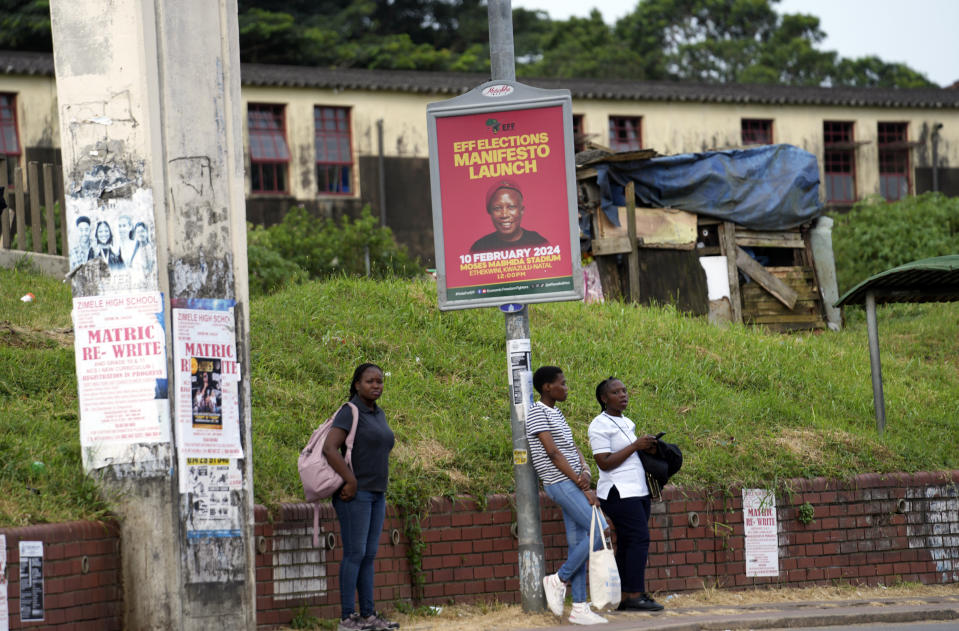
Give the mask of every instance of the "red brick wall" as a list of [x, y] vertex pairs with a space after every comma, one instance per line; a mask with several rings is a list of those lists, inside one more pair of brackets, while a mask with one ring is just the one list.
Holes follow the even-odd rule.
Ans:
[[[76, 631], [109, 631], [122, 629], [122, 595], [119, 558], [119, 529], [115, 523], [78, 522], [0, 529], [6, 540], [9, 629], [48, 629]], [[20, 622], [19, 541], [43, 541], [44, 618], [42, 622]]]
[[[859, 476], [847, 481], [820, 479], [791, 481], [791, 492], [777, 495], [780, 577], [746, 578], [741, 494], [737, 488], [724, 497], [667, 488], [663, 503], [654, 503], [651, 525], [652, 543], [647, 577], [650, 590], [666, 593], [715, 586], [730, 588], [765, 585], [796, 586], [827, 584], [836, 581], [871, 584], [905, 581], [933, 584], [959, 583], [959, 472]], [[508, 496], [491, 496], [482, 511], [474, 500], [435, 499], [423, 524], [422, 603], [435, 605], [483, 600], [518, 602], [517, 542], [511, 529], [515, 516]], [[121, 604], [117, 528], [104, 524], [73, 523], [2, 530], [7, 542], [11, 629], [20, 629], [17, 570], [19, 540], [44, 540], [47, 621], [25, 625], [33, 629], [95, 621], [75, 629], [120, 629]], [[303, 607], [319, 618], [336, 618], [339, 613], [338, 571], [341, 552], [338, 524], [330, 504], [319, 508], [323, 543], [332, 535], [333, 549], [312, 547], [312, 504], [281, 504], [271, 516], [263, 506], [255, 510], [257, 621], [263, 629], [288, 623]], [[408, 601], [414, 593], [402, 516], [389, 507], [377, 559], [376, 602], [386, 610], [397, 600]], [[560, 511], [541, 493], [543, 539], [547, 572], [555, 571], [565, 558], [565, 535]], [[798, 507], [807, 502], [815, 508], [815, 520], [806, 526], [797, 520]], [[82, 556], [89, 556], [89, 574], [81, 574]]]
[[[746, 578], [741, 493], [735, 488], [728, 497], [714, 497], [670, 487], [664, 492], [665, 502], [653, 504], [651, 523], [652, 544], [647, 575], [648, 589], [661, 592], [697, 590], [709, 585], [730, 588], [764, 585], [797, 586], [824, 584], [837, 580], [874, 585], [906, 581], [930, 584], [959, 583], [959, 471], [931, 474], [862, 475], [848, 481], [821, 479], [792, 481], [792, 493], [777, 496], [780, 576], [773, 578]], [[423, 527], [423, 604], [439, 604], [490, 599], [518, 603], [517, 542], [510, 529], [515, 517], [508, 496], [492, 496], [482, 512], [474, 500], [435, 499]], [[295, 608], [306, 605], [319, 618], [338, 616], [338, 548], [325, 556], [326, 592], [299, 599], [278, 600], [271, 597], [276, 560], [269, 552], [257, 557], [259, 623], [266, 625], [288, 623]], [[377, 559], [376, 599], [380, 607], [388, 607], [393, 600], [408, 598], [411, 592], [406, 537], [401, 535], [397, 546], [390, 541], [390, 529], [402, 530], [402, 521], [395, 512], [389, 512]], [[257, 533], [268, 540], [282, 530], [286, 542], [297, 528], [304, 546], [311, 546], [312, 508], [308, 505], [283, 505], [269, 525], [265, 509], [257, 512]], [[565, 559], [565, 533], [560, 510], [541, 492], [542, 528], [547, 572], [555, 571]], [[324, 533], [339, 533], [331, 506], [321, 507], [321, 523]], [[806, 526], [797, 520], [798, 507], [807, 502], [815, 508], [814, 521]]]

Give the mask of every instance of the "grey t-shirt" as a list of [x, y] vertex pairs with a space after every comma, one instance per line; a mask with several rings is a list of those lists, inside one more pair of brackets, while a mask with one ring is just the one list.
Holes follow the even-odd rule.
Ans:
[[[395, 444], [395, 435], [388, 425], [382, 408], [375, 405], [371, 410], [357, 394], [350, 401], [357, 406], [359, 412], [352, 456], [352, 468], [357, 481], [358, 491], [383, 492], [387, 490], [389, 474], [389, 454]], [[352, 412], [349, 407], [344, 405], [335, 416], [333, 426], [349, 433], [352, 426]]]

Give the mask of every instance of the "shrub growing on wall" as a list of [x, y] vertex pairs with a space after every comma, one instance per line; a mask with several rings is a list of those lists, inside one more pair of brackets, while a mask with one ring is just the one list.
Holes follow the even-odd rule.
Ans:
[[287, 284], [299, 282], [305, 278], [322, 278], [340, 274], [359, 276], [367, 275], [366, 258], [369, 257], [369, 275], [373, 278], [396, 277], [413, 277], [424, 271], [421, 265], [407, 253], [405, 247], [396, 243], [391, 230], [387, 227], [380, 227], [376, 218], [371, 215], [369, 206], [365, 206], [357, 219], [343, 217], [339, 222], [312, 216], [302, 207], [292, 207], [281, 223], [265, 228], [250, 225], [248, 232], [248, 249], [251, 292], [270, 293]]
[[859, 202], [848, 214], [834, 216], [833, 244], [840, 295], [875, 273], [919, 259], [959, 253], [959, 198], [950, 198], [938, 193], [925, 193], [919, 196], [906, 198], [892, 204], [878, 197]]

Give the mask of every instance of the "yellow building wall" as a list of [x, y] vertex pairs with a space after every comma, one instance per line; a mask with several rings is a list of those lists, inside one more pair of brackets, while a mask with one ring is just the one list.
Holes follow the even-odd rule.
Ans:
[[[931, 133], [933, 124], [943, 123], [938, 148], [939, 166], [959, 167], [959, 141], [955, 140], [959, 125], [959, 110], [856, 108], [851, 107], [734, 105], [694, 103], [641, 103], [621, 101], [573, 101], [573, 112], [584, 116], [583, 129], [590, 139], [601, 145], [608, 145], [608, 116], [641, 116], [642, 148], [649, 148], [665, 155], [740, 147], [741, 119], [771, 119], [773, 123], [773, 142], [795, 145], [816, 155], [822, 169], [824, 121], [850, 121], [854, 123], [854, 140], [863, 144], [856, 150], [856, 174], [857, 194], [859, 198], [879, 194], [878, 152], [877, 139], [879, 122], [908, 122], [908, 141], [918, 144], [910, 150], [910, 169], [931, 166]], [[915, 193], [915, 181], [910, 181], [911, 192]]]
[[27, 76], [5, 76], [0, 79], [0, 92], [16, 94], [17, 122], [21, 153], [20, 166], [25, 168], [25, 151], [27, 147], [59, 148], [60, 142], [55, 83], [51, 78]]
[[[856, 175], [857, 197], [879, 194], [877, 131], [878, 122], [908, 122], [908, 140], [916, 145], [910, 149], [910, 178], [915, 167], [930, 167], [932, 152], [930, 137], [933, 124], [942, 123], [937, 155], [941, 167], [959, 168], [959, 110], [904, 108], [868, 108], [825, 106], [719, 104], [691, 102], [650, 102], [573, 99], [573, 113], [584, 115], [583, 126], [590, 139], [601, 145], [607, 145], [609, 116], [642, 116], [642, 145], [665, 155], [740, 147], [741, 119], [773, 119], [773, 142], [794, 144], [816, 155], [822, 168], [823, 144], [823, 121], [853, 121], [855, 140], [861, 144], [856, 151]], [[351, 107], [354, 197], [361, 197], [358, 158], [379, 154], [377, 122], [383, 120], [383, 156], [427, 159], [426, 104], [451, 97], [415, 93], [275, 87], [245, 86], [241, 89], [244, 110], [249, 103], [269, 103], [286, 105], [287, 138], [291, 154], [289, 188], [291, 196], [302, 200], [324, 198], [316, 195], [313, 108], [317, 105]], [[0, 91], [17, 93], [18, 123], [22, 147], [60, 147], [54, 78], [0, 75]], [[249, 147], [247, 130], [244, 124], [244, 146]], [[915, 192], [915, 179], [910, 180], [911, 192]]]
[[[395, 92], [370, 92], [351, 90], [282, 89], [246, 86], [242, 91], [244, 108], [250, 103], [286, 104], [287, 138], [291, 153], [290, 194], [299, 199], [316, 198], [314, 134], [314, 106], [351, 107], [351, 129], [353, 157], [378, 155], [379, 150], [377, 121], [383, 120], [383, 153], [385, 157], [429, 157], [426, 129], [426, 104], [434, 100], [420, 95]], [[354, 168], [353, 179], [355, 197], [361, 196], [359, 173]], [[244, 127], [244, 145], [249, 148], [248, 130]], [[247, 191], [251, 186], [247, 176]]]

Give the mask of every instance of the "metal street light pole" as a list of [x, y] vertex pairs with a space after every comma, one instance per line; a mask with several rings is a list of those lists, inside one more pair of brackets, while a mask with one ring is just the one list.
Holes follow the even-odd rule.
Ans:
[[[545, 597], [542, 587], [542, 580], [545, 574], [544, 552], [539, 507], [538, 481], [528, 457], [528, 446], [525, 429], [526, 402], [523, 396], [516, 396], [520, 383], [513, 383], [510, 394], [511, 425], [513, 446], [518, 538], [520, 591], [524, 612], [539, 612], [545, 610]], [[488, 5], [491, 69], [491, 80], [515, 81], [515, 69], [511, 5], [510, 0], [489, 0]], [[528, 306], [522, 306], [517, 311], [504, 308], [509, 362], [524, 352], [509, 352], [512, 347], [528, 348], [530, 334]], [[530, 370], [528, 349], [525, 353], [526, 370]]]

